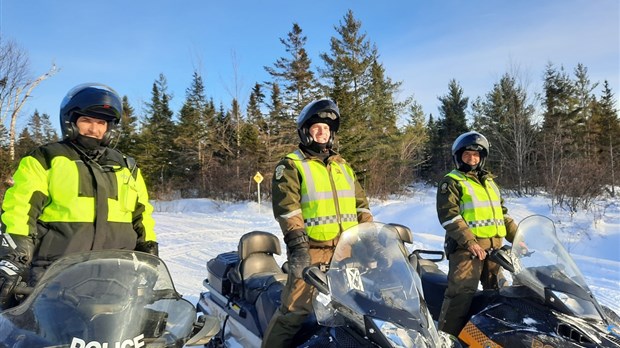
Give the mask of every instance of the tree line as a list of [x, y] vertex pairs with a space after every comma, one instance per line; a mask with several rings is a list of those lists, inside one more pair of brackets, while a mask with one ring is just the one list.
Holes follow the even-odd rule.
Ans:
[[[590, 82], [587, 67], [580, 63], [570, 72], [550, 62], [543, 71], [542, 91], [532, 93], [519, 71], [507, 71], [485, 95], [470, 100], [457, 80], [449, 81], [445, 95], [438, 96], [440, 103], [438, 115], [426, 114], [412, 94], [403, 100], [397, 98], [401, 83], [388, 77], [377, 48], [362, 29], [362, 24], [349, 10], [336, 27], [329, 44], [329, 50], [319, 55], [322, 65], [313, 64], [305, 48], [307, 38], [296, 22], [284, 38], [280, 38], [285, 54], [264, 68], [272, 78], [253, 84], [247, 105], [242, 105], [236, 96], [229, 105], [219, 104], [205, 94], [204, 82], [199, 72], [193, 73], [180, 110], [171, 110], [166, 76], [162, 73], [153, 81], [150, 100], [140, 113], [123, 96], [123, 116], [119, 126], [119, 135], [111, 145], [136, 159], [144, 173], [152, 198], [161, 199], [203, 197], [226, 200], [256, 199], [256, 184], [252, 179], [257, 171], [263, 174], [262, 194], [269, 196], [272, 172], [276, 163], [299, 143], [294, 120], [303, 106], [316, 98], [327, 97], [337, 102], [341, 113], [341, 127], [333, 148], [351, 163], [368, 195], [380, 198], [402, 193], [416, 181], [435, 183], [452, 168], [451, 145], [458, 134], [474, 129], [486, 135], [492, 145], [486, 167], [499, 176], [498, 181], [503, 189], [522, 195], [544, 192], [551, 196], [553, 203], [574, 210], [588, 207], [592, 200], [604, 193], [615, 196], [616, 173], [619, 160], [620, 122], [613, 92], [606, 81]], [[51, 125], [49, 115], [35, 112], [11, 149], [6, 127], [0, 123], [0, 173], [4, 192], [20, 157], [36, 146], [59, 138]], [[11, 159], [10, 151], [18, 155]]]

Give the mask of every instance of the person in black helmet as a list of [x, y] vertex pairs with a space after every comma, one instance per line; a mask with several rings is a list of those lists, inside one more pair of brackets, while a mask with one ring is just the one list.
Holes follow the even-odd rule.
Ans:
[[302, 270], [312, 264], [329, 264], [341, 233], [348, 228], [362, 222], [372, 221], [372, 216], [366, 196], [352, 169], [346, 161], [332, 150], [335, 136], [340, 124], [340, 114], [337, 106], [332, 100], [323, 99], [310, 102], [301, 112], [297, 119], [297, 129], [300, 140], [299, 148], [288, 155], [277, 164], [272, 181], [272, 197], [273, 213], [281, 228], [287, 248], [288, 268], [287, 282], [282, 294], [282, 303], [272, 319], [264, 335], [262, 347], [290, 347], [297, 333], [312, 310], [312, 288], [302, 280]]
[[104, 249], [126, 249], [158, 254], [158, 246], [154, 230], [153, 209], [148, 200], [148, 193], [140, 170], [133, 159], [108, 146], [115, 135], [122, 112], [121, 98], [112, 88], [99, 84], [82, 84], [69, 91], [60, 106], [60, 123], [63, 140], [38, 147], [21, 159], [18, 167], [13, 176], [14, 184], [7, 190], [2, 204], [0, 234], [0, 310], [17, 304], [13, 290], [21, 282], [33, 286], [52, 262], [64, 255], [75, 252]]
[[453, 161], [456, 168], [444, 176], [438, 187], [436, 204], [439, 221], [446, 231], [445, 249], [449, 262], [448, 284], [438, 322], [439, 329], [457, 337], [468, 320], [467, 315], [475, 292], [480, 281], [484, 289], [498, 289], [500, 266], [486, 258], [488, 249], [501, 248], [504, 236], [511, 243], [518, 227], [508, 214], [498, 187], [494, 181], [494, 176], [483, 167], [489, 154], [489, 143], [483, 135], [474, 131], [461, 134], [454, 142], [452, 148]]

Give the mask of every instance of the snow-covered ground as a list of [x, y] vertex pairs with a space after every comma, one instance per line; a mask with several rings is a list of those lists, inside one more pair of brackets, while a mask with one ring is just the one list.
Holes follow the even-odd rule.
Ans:
[[[221, 202], [205, 199], [189, 199], [185, 200], [154, 202], [156, 227], [160, 248], [160, 256], [167, 263], [178, 291], [193, 303], [197, 302], [200, 292], [204, 291], [202, 281], [207, 275], [206, 262], [220, 253], [236, 250], [239, 238], [245, 233], [255, 230], [261, 230], [274, 233], [282, 239], [279, 227], [273, 217], [270, 202], [247, 202], [237, 203]], [[549, 200], [541, 196], [529, 197], [506, 197], [506, 203], [510, 215], [518, 221], [532, 214], [540, 214], [550, 217], [555, 223], [559, 237], [578, 265], [595, 296], [603, 304], [620, 313], [620, 202], [617, 198], [598, 201], [592, 211], [573, 214], [560, 210], [552, 211]], [[419, 248], [442, 250], [444, 232], [437, 220], [435, 209], [435, 188], [419, 186], [411, 196], [380, 201], [372, 199], [371, 208], [376, 221], [400, 223], [412, 228], [414, 239], [412, 249]], [[447, 272], [447, 264], [444, 260], [440, 267]], [[277, 261], [284, 262], [284, 257], [280, 256]]]

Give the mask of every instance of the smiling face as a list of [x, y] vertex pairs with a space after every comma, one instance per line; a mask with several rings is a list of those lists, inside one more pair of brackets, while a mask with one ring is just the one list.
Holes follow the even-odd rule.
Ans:
[[471, 150], [464, 150], [461, 157], [462, 162], [463, 162], [469, 165], [473, 168], [475, 168], [480, 162], [480, 155], [479, 151]]
[[100, 119], [87, 116], [80, 116], [76, 121], [76, 125], [80, 134], [87, 137], [95, 138], [101, 140], [107, 130], [107, 121]]
[[309, 131], [310, 135], [315, 142], [321, 144], [325, 144], [329, 141], [330, 135], [330, 126], [325, 123], [316, 123], [311, 126], [310, 125]]

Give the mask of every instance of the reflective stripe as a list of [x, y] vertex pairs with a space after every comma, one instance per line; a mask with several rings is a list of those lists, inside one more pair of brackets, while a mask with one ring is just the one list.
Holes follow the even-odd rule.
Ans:
[[[504, 237], [506, 233], [499, 189], [492, 179], [489, 178], [484, 181], [484, 185], [470, 178], [459, 171], [454, 170], [446, 175], [456, 180], [460, 185], [462, 189], [462, 195], [460, 201], [460, 208], [461, 216], [469, 226], [473, 234], [478, 237], [485, 238], [499, 236]], [[442, 226], [449, 224], [451, 222], [445, 222]]]
[[280, 217], [287, 219], [296, 215], [300, 215], [302, 214], [302, 210], [301, 209], [297, 209], [295, 210], [290, 212], [286, 214], [280, 215]]
[[444, 227], [459, 220], [464, 220], [461, 215], [458, 215], [453, 218], [447, 221], [440, 225], [443, 227]]

